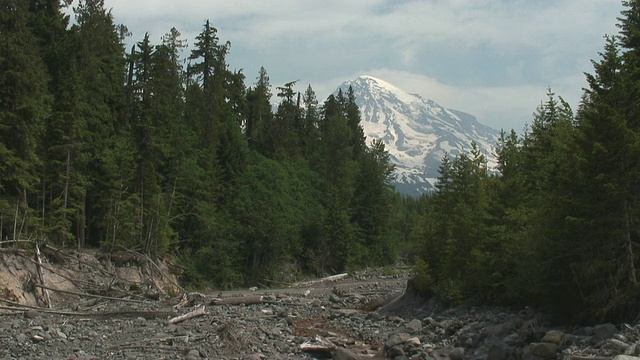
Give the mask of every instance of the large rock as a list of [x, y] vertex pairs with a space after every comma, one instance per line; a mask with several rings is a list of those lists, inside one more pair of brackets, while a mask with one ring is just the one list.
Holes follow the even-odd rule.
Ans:
[[505, 360], [509, 357], [510, 353], [510, 349], [509, 348], [506, 344], [502, 343], [496, 343], [492, 345], [489, 348], [487, 355], [487, 360]]
[[410, 334], [406, 333], [399, 333], [392, 335], [385, 343], [385, 349], [389, 349], [395, 346], [403, 344], [411, 337]]
[[359, 360], [360, 358], [359, 356], [351, 351], [340, 347], [335, 350], [331, 352], [333, 360]]
[[558, 350], [558, 345], [553, 343], [532, 343], [530, 346], [530, 350], [532, 354], [543, 358], [550, 359], [555, 357]]
[[549, 330], [542, 339], [542, 342], [558, 344], [560, 344], [565, 334], [562, 331], [558, 330]]
[[417, 319], [413, 319], [408, 323], [404, 326], [413, 334], [420, 334], [423, 328], [422, 323], [421, 321]]
[[627, 355], [617, 355], [611, 360], [640, 360], [640, 357], [631, 356]]
[[605, 340], [611, 338], [615, 334], [616, 334], [618, 330], [617, 330], [616, 326], [610, 323], [604, 323], [606, 324], [602, 324], [594, 326], [593, 329], [594, 336], [599, 340]]

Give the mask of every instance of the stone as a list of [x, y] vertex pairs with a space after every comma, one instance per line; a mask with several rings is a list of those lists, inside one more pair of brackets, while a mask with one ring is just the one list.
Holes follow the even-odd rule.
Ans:
[[492, 345], [489, 348], [487, 355], [487, 360], [505, 360], [509, 357], [510, 353], [510, 352], [506, 344], [500, 343], [496, 343]]
[[399, 333], [392, 335], [385, 343], [385, 348], [388, 349], [398, 345], [403, 344], [410, 338], [410, 334], [406, 333]]
[[604, 351], [608, 354], [615, 355], [624, 353], [631, 345], [624, 342], [616, 339], [611, 338], [607, 340], [600, 347], [600, 349]]
[[617, 333], [617, 329], [616, 326], [610, 323], [606, 323], [604, 324], [600, 324], [593, 327], [593, 333], [596, 338], [600, 340], [605, 340], [610, 338], [614, 336], [613, 335]]
[[459, 347], [455, 347], [457, 348], [452, 349], [448, 356], [450, 360], [464, 360], [465, 355], [465, 351], [464, 348]]
[[553, 343], [532, 343], [530, 346], [530, 350], [532, 354], [543, 358], [550, 359], [555, 357], [558, 350], [558, 345]]
[[422, 323], [421, 321], [417, 319], [413, 319], [408, 323], [404, 326], [414, 334], [420, 334], [423, 328]]
[[573, 330], [573, 335], [580, 336], [593, 336], [594, 332], [592, 327], [581, 327], [583, 328], [579, 328], [574, 331]]
[[522, 360], [544, 360], [544, 358], [534, 354], [531, 351], [531, 345], [524, 347], [522, 354]]
[[332, 359], [337, 360], [359, 360], [360, 358], [358, 355], [347, 349], [339, 347], [331, 352], [332, 356]]
[[406, 343], [415, 346], [419, 346], [421, 343], [420, 339], [417, 337], [414, 337], [407, 339]]
[[618, 355], [612, 358], [614, 359], [611, 360], [640, 360], [640, 357], [631, 356], [627, 355]]
[[404, 356], [405, 354], [401, 346], [396, 345], [391, 347], [386, 350], [387, 356], [391, 358], [395, 358], [400, 356]]
[[564, 332], [560, 330], [551, 330], [546, 333], [542, 339], [542, 342], [550, 343], [559, 344], [564, 336]]
[[36, 318], [40, 316], [40, 313], [37, 311], [33, 309], [28, 309], [24, 314], [25, 317], [31, 319], [32, 319]]
[[279, 352], [284, 353], [288, 353], [290, 349], [288, 344], [282, 341], [278, 340], [277, 339], [274, 343], [274, 346]]

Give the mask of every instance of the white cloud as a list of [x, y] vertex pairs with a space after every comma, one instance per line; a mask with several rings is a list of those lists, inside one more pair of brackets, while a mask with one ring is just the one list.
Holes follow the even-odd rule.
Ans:
[[549, 86], [576, 106], [584, 83], [582, 72], [591, 70], [590, 59], [597, 57], [604, 44], [603, 35], [617, 33], [616, 18], [622, 9], [621, 0], [370, 0], [275, 0], [265, 1], [243, 0], [105, 0], [106, 8], [112, 8], [116, 22], [126, 24], [134, 34], [132, 41], [140, 41], [147, 30], [156, 41], [174, 25], [191, 44], [207, 18], [219, 31], [220, 40], [232, 42], [229, 62], [232, 69], [244, 68], [248, 83], [252, 83], [260, 66], [265, 66], [274, 85], [301, 78], [301, 85], [311, 84], [320, 97], [327, 95], [342, 82], [366, 71], [408, 90], [417, 92], [446, 106], [474, 114], [483, 122], [496, 127], [513, 127], [517, 130], [529, 119]]

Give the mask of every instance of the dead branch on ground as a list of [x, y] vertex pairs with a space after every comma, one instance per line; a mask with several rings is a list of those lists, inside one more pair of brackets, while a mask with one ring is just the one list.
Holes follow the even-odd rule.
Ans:
[[169, 319], [166, 323], [169, 324], [177, 324], [196, 317], [207, 315], [207, 313], [204, 306], [203, 306], [199, 308], [186, 314]]

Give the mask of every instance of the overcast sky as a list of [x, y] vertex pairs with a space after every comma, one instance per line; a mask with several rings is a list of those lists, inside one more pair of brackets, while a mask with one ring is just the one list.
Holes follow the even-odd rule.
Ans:
[[221, 41], [231, 41], [231, 50], [227, 61], [231, 69], [243, 69], [248, 85], [254, 84], [260, 66], [265, 66], [274, 87], [299, 78], [299, 91], [311, 84], [321, 101], [341, 83], [362, 74], [376, 76], [410, 92], [415, 92], [444, 106], [473, 114], [480, 122], [495, 128], [522, 130], [525, 123], [530, 123], [535, 109], [545, 98], [547, 86], [564, 98], [576, 109], [585, 83], [583, 72], [592, 72], [591, 59], [597, 59], [604, 46], [604, 34], [617, 34], [616, 20], [623, 8], [619, 0], [285, 0], [105, 0], [106, 7], [112, 10], [116, 23], [126, 24], [133, 33], [132, 41], [140, 41], [147, 30], [155, 42], [172, 27], [176, 27], [191, 46], [196, 34], [200, 32], [206, 19], [217, 29]]

